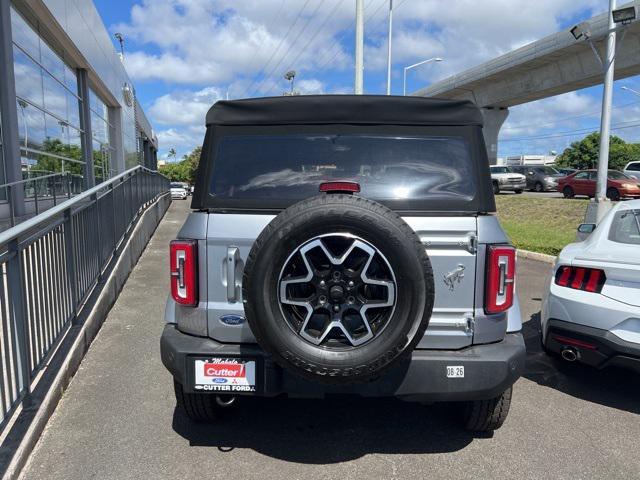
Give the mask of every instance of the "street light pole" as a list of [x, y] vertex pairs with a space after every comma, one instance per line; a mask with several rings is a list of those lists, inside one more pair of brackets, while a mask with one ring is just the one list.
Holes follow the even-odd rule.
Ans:
[[611, 115], [613, 87], [616, 40], [615, 24], [612, 11], [616, 8], [616, 0], [609, 0], [608, 21], [608, 27], [606, 59], [604, 63], [604, 82], [601, 119], [599, 152], [598, 163], [596, 200], [598, 204], [597, 215], [598, 222], [603, 217], [607, 210], [605, 203], [607, 199], [606, 195], [607, 187]]
[[406, 81], [407, 71], [414, 68], [422, 65], [425, 64], [433, 62], [439, 62], [443, 61], [443, 59], [439, 57], [434, 57], [414, 64], [406, 67], [404, 67], [403, 78], [403, 95], [406, 96]]
[[121, 60], [124, 60], [124, 38], [122, 34], [118, 32], [114, 34], [115, 38], [118, 40], [120, 47], [120, 56]]
[[638, 96], [640, 96], [640, 92], [631, 88], [626, 86], [622, 86], [621, 89], [628, 91]]
[[389, 0], [389, 7], [388, 30], [388, 46], [387, 85], [387, 95], [391, 95], [391, 76], [392, 54], [392, 37], [393, 15], [393, 0]]
[[364, 31], [364, 0], [356, 0], [356, 17], [355, 40], [355, 82], [354, 93], [358, 95], [363, 93], [363, 53]]

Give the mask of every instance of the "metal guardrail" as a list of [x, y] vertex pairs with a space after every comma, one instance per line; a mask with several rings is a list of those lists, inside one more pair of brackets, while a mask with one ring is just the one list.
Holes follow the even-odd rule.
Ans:
[[[82, 192], [82, 177], [68, 173], [54, 173], [36, 176], [19, 181], [4, 184], [0, 186], [0, 198], [7, 199], [11, 199], [14, 189], [23, 189], [25, 200], [33, 200], [35, 216], [51, 207]], [[9, 212], [10, 226], [16, 226], [16, 219], [13, 202], [9, 201]]]
[[139, 166], [125, 172], [10, 229], [0, 233], [0, 433], [20, 403], [28, 404], [34, 378], [46, 363], [70, 326], [78, 322], [78, 313], [139, 217], [146, 207], [169, 190], [169, 180], [156, 172]]

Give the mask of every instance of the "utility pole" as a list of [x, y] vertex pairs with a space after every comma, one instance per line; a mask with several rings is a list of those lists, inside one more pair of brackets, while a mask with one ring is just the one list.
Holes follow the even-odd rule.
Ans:
[[363, 54], [364, 32], [364, 0], [356, 0], [356, 17], [355, 40], [355, 84], [354, 93], [360, 95], [363, 93]]
[[604, 64], [604, 82], [601, 119], [599, 152], [598, 163], [596, 200], [598, 204], [597, 213], [598, 222], [605, 215], [608, 209], [606, 204], [607, 200], [606, 193], [607, 189], [610, 131], [612, 99], [613, 89], [616, 40], [615, 24], [612, 13], [616, 6], [616, 0], [609, 0], [608, 23], [608, 28], [606, 58]]
[[388, 49], [387, 82], [387, 95], [391, 95], [391, 79], [392, 57], [392, 36], [393, 14], [393, 0], [389, 0], [389, 7], [388, 30]]

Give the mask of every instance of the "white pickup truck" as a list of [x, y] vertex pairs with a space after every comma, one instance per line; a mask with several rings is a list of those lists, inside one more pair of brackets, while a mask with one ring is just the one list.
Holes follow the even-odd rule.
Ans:
[[508, 166], [490, 166], [490, 170], [494, 195], [503, 190], [506, 191], [512, 191], [519, 195], [526, 187], [526, 178], [524, 175], [513, 172]]

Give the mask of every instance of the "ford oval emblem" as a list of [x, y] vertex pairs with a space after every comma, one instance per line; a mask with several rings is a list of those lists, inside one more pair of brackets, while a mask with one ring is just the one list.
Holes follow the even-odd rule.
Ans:
[[234, 314], [226, 314], [228, 315], [223, 315], [219, 317], [219, 318], [222, 323], [226, 325], [235, 326], [243, 324], [245, 322], [245, 318], [242, 316]]
[[227, 383], [227, 379], [225, 378], [214, 378], [212, 383], [221, 384]]

